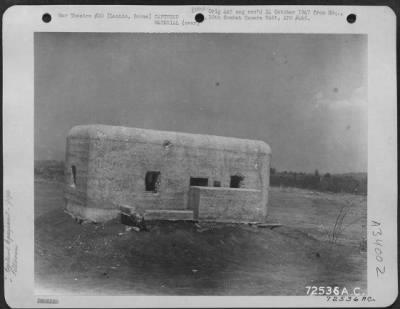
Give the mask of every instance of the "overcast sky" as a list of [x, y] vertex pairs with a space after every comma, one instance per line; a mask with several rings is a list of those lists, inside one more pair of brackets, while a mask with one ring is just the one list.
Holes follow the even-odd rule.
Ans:
[[362, 35], [275, 34], [132, 34], [36, 33], [35, 38], [35, 159], [64, 159], [66, 133], [75, 125], [96, 123], [227, 136], [263, 140], [270, 144], [272, 151], [272, 166], [280, 170], [313, 172], [316, 168], [321, 172], [365, 172], [367, 168], [367, 37]]

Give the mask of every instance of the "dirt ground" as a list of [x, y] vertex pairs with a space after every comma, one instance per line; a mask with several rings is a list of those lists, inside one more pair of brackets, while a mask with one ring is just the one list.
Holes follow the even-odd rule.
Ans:
[[301, 190], [271, 188], [268, 221], [282, 223], [280, 227], [262, 228], [241, 224], [197, 224], [190, 222], [155, 222], [148, 226], [150, 231], [128, 231], [116, 220], [103, 224], [79, 224], [63, 211], [63, 188], [60, 182], [35, 179], [35, 284], [38, 293], [96, 295], [100, 294], [113, 295], [305, 295], [305, 286], [334, 286], [345, 287], [349, 290], [359, 286], [366, 293], [366, 198], [362, 196], [319, 193]]

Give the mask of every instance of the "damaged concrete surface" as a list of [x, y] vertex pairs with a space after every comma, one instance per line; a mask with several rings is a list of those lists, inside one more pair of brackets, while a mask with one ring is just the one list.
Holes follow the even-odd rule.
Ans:
[[[214, 211], [214, 219], [247, 221], [245, 214], [249, 215], [250, 219], [264, 220], [267, 209], [269, 178], [270, 149], [266, 142], [233, 138], [214, 136], [97, 125], [75, 126], [68, 134], [65, 169], [65, 189], [66, 207], [78, 216], [86, 216], [86, 219], [94, 221], [106, 221], [117, 215], [114, 210], [125, 204], [135, 207], [137, 213], [144, 215], [147, 210], [189, 210], [189, 191], [192, 179], [204, 180], [208, 187], [216, 186], [228, 189], [232, 184], [232, 176], [241, 179], [239, 188], [260, 191], [255, 201], [254, 195], [235, 193], [243, 203], [238, 208], [249, 207], [238, 219], [230, 213], [229, 200], [220, 199], [218, 204], [229, 213]], [[204, 196], [204, 207], [209, 204]], [[212, 213], [206, 210], [208, 220]]]

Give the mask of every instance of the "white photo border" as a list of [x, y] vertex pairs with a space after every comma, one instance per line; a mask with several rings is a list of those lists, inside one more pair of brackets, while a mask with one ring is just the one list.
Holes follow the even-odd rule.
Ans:
[[[398, 288], [397, 275], [397, 109], [396, 82], [396, 16], [389, 7], [335, 6], [267, 6], [271, 9], [308, 9], [327, 10], [331, 8], [342, 13], [342, 16], [317, 16], [307, 23], [269, 21], [265, 22], [221, 20], [206, 20], [202, 23], [182, 25], [157, 25], [151, 20], [128, 20], [115, 19], [105, 20], [58, 18], [58, 13], [89, 13], [98, 12], [118, 14], [124, 12], [163, 14], [178, 14], [183, 20], [192, 21], [196, 12], [205, 12], [214, 6], [12, 6], [3, 15], [3, 132], [4, 183], [3, 200], [5, 253], [7, 247], [12, 249], [18, 266], [16, 272], [5, 272], [5, 294], [8, 305], [12, 307], [43, 307], [44, 303], [38, 303], [38, 298], [57, 298], [57, 303], [44, 304], [49, 307], [241, 307], [337, 307], [362, 306], [367, 307], [388, 306], [396, 300]], [[374, 298], [375, 302], [329, 302], [322, 296], [120, 296], [95, 296], [35, 295], [34, 290], [34, 97], [34, 32], [145, 32], [168, 33], [175, 32], [198, 33], [311, 33], [364, 34], [368, 36], [368, 246], [368, 296]], [[351, 24], [346, 21], [346, 16], [351, 13], [357, 14], [357, 23]], [[51, 23], [43, 23], [42, 16], [46, 12], [53, 16]], [[377, 241], [384, 244], [377, 260]], [[251, 6], [254, 10], [265, 6]], [[377, 267], [385, 272], [379, 275]]]

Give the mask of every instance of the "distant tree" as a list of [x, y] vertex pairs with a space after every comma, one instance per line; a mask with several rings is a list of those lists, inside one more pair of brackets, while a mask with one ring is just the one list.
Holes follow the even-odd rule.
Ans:
[[327, 173], [323, 176], [326, 178], [330, 178], [331, 176], [331, 174], [329, 173]]
[[318, 169], [316, 169], [314, 175], [317, 177], [319, 177], [319, 173]]
[[270, 168], [270, 174], [274, 175], [276, 173], [276, 169], [274, 168]]

